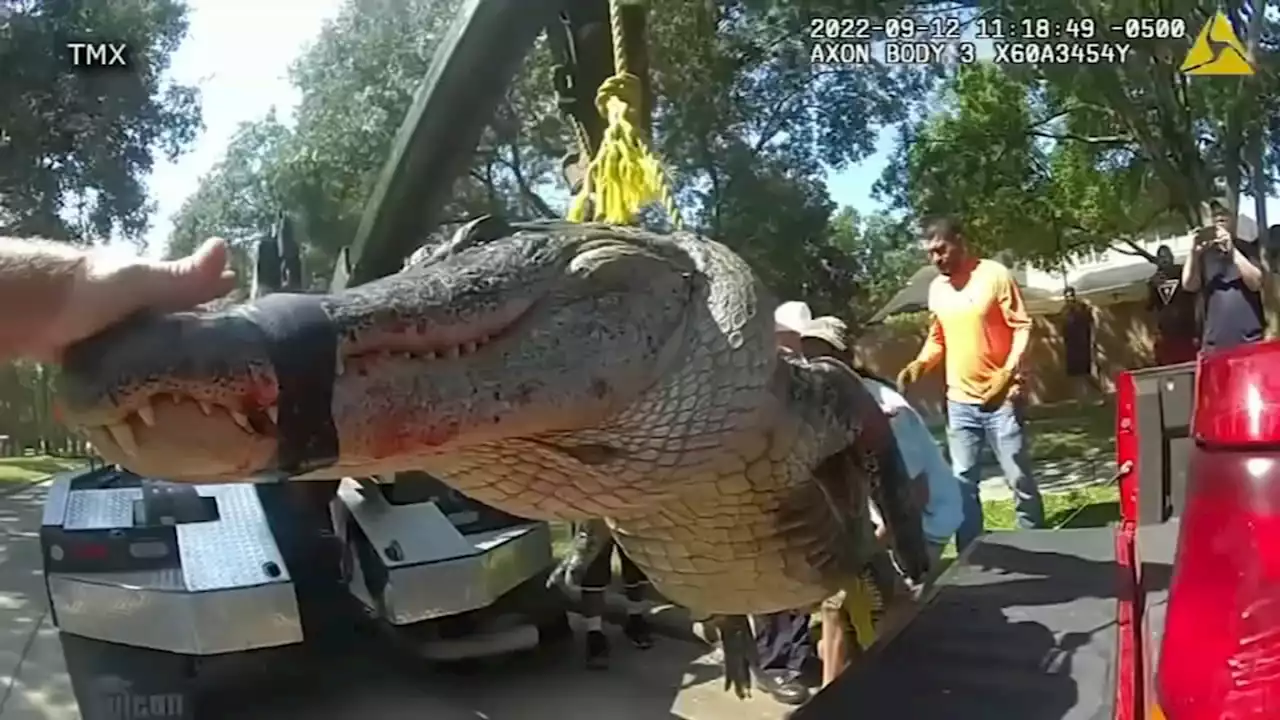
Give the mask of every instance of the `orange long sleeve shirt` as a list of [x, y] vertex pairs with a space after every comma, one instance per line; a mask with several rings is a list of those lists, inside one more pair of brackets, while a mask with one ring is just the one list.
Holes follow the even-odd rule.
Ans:
[[1005, 368], [1015, 371], [1027, 344], [1031, 323], [1019, 288], [1010, 271], [1000, 263], [983, 259], [977, 263], [964, 284], [957, 289], [945, 275], [935, 278], [929, 287], [928, 306], [932, 320], [928, 336], [917, 359], [931, 368], [945, 357], [945, 377], [948, 400], [964, 403], [979, 403], [995, 372]]

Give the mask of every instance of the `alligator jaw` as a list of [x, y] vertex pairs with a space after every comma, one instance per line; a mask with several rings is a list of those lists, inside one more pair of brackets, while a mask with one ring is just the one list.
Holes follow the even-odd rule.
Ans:
[[[340, 333], [331, 409], [341, 448], [337, 464], [313, 476], [361, 475], [422, 468], [425, 458], [477, 444], [591, 427], [632, 402], [658, 379], [683, 340], [681, 331], [695, 283], [687, 260], [609, 235], [525, 233], [467, 246], [423, 266], [324, 298], [324, 302]], [[263, 340], [241, 309], [212, 313], [185, 313], [133, 321], [71, 349], [63, 371], [63, 415], [68, 424], [86, 433], [104, 458], [146, 475], [193, 482], [230, 481], [275, 471], [277, 385]]]

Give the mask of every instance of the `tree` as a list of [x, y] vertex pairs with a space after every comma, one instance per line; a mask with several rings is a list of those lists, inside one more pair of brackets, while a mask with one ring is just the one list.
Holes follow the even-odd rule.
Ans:
[[[677, 0], [651, 2], [649, 38], [655, 96], [653, 144], [670, 173], [686, 224], [740, 250], [781, 296], [805, 298], [839, 313], [850, 310], [860, 266], [833, 243], [828, 221], [834, 209], [822, 180], [827, 169], [842, 167], [872, 152], [877, 126], [907, 117], [906, 98], [920, 95], [916, 72], [877, 66], [858, 72], [814, 73], [809, 63], [805, 12], [782, 2], [701, 3], [694, 12]], [[203, 234], [217, 232], [224, 212], [226, 233], [240, 243], [268, 230], [266, 212], [254, 215], [252, 232], [241, 232], [245, 215], [228, 212], [215, 198], [236, 196], [239, 187], [253, 187], [260, 197], [246, 206], [280, 203], [299, 214], [314, 257], [329, 258], [352, 239], [367, 197], [455, 4], [425, 0], [402, 3], [352, 0], [297, 62], [292, 79], [303, 95], [292, 136], [278, 147], [260, 149], [276, 159], [253, 161], [274, 173], [269, 201], [264, 184], [239, 182], [231, 158], [208, 177], [178, 219], [174, 248], [189, 249]], [[457, 218], [490, 211], [516, 218], [558, 216], [564, 212], [563, 193], [557, 193], [559, 159], [575, 145], [556, 106], [550, 54], [541, 46], [523, 69], [477, 150], [471, 172], [459, 182], [453, 211]]]
[[[288, 211], [299, 225], [307, 274], [321, 282], [331, 274], [338, 252], [352, 241], [370, 193], [433, 56], [435, 45], [451, 20], [457, 1], [426, 0], [394, 3], [377, 0], [351, 0], [294, 64], [290, 78], [302, 93], [292, 129], [272, 116], [244, 127], [229, 146], [225, 160], [202, 179], [199, 188], [175, 216], [169, 252], [174, 255], [187, 253], [209, 234], [223, 235], [247, 258], [250, 243], [269, 233], [278, 211]], [[554, 106], [548, 55], [542, 47], [530, 67], [517, 82], [478, 149], [471, 173], [459, 181], [451, 214], [459, 219], [488, 211], [515, 218], [559, 215], [535, 189], [551, 183], [551, 146], [566, 146], [559, 123], [547, 123]]]
[[209, 174], [215, 181], [203, 180], [192, 196], [188, 197], [176, 215], [168, 249], [169, 257], [179, 257], [193, 252], [206, 237], [219, 236], [227, 240], [232, 249], [232, 263], [240, 283], [245, 286], [252, 275], [251, 258], [247, 251], [250, 242], [255, 241], [269, 231], [279, 209], [278, 199], [283, 196], [282, 153], [293, 138], [292, 130], [280, 123], [274, 111], [260, 121], [243, 124], [231, 138], [224, 157]]
[[[1054, 3], [1041, 0], [977, 2], [968, 5], [983, 14], [989, 31], [998, 18], [1008, 27], [1026, 31], [1021, 19], [1043, 17], [1082, 36], [1093, 34], [1098, 42], [1127, 43], [1133, 55], [1122, 63], [1049, 63], [996, 67], [990, 64], [956, 68], [946, 84], [947, 112], [923, 120], [905, 134], [898, 159], [880, 183], [883, 195], [920, 213], [942, 210], [960, 213], [989, 242], [1012, 251], [1016, 257], [1051, 265], [1084, 251], [1112, 246], [1145, 255], [1134, 243], [1154, 229], [1188, 230], [1201, 224], [1200, 203], [1220, 190], [1233, 199], [1243, 192], [1266, 197], [1277, 182], [1279, 135], [1263, 118], [1275, 116], [1280, 80], [1280, 27], [1275, 18], [1254, 14], [1252, 1], [1224, 5], [1237, 33], [1248, 38], [1257, 72], [1253, 77], [1189, 77], [1178, 71], [1194, 37], [1220, 6], [1186, 0]], [[1113, 27], [1165, 38], [1125, 40]], [[1167, 18], [1163, 24], [1131, 20], [1145, 16]], [[1174, 20], [1186, 21], [1182, 31]]]
[[[151, 169], [157, 150], [173, 159], [192, 141], [201, 119], [196, 89], [162, 82], [161, 77], [187, 29], [186, 5], [178, 0], [140, 0], [100, 4], [59, 0], [37, 3], [20, 0], [0, 0], [0, 66], [9, 70], [0, 81], [0, 233], [86, 241], [117, 235], [139, 243], [147, 228], [150, 209], [142, 179]], [[124, 41], [131, 64], [128, 68], [95, 70], [73, 67], [68, 41]]]
[[846, 313], [852, 331], [856, 334], [874, 314], [898, 292], [921, 264], [921, 257], [916, 238], [908, 220], [883, 213], [877, 213], [864, 217], [847, 206], [835, 214], [831, 222], [831, 244], [852, 260], [856, 270], [848, 282], [853, 288], [853, 307]]
[[856, 260], [833, 244], [828, 221], [834, 208], [821, 179], [827, 171], [841, 169], [871, 154], [880, 127], [905, 120], [911, 112], [910, 98], [923, 96], [930, 77], [929, 71], [875, 64], [855, 69], [817, 70], [811, 65], [808, 17], [845, 14], [840, 3], [737, 2], [692, 4], [670, 0], [651, 2], [656, 143], [671, 173], [689, 225], [737, 249], [783, 298], [806, 298], [817, 307], [844, 314], [851, 312], [860, 270]]

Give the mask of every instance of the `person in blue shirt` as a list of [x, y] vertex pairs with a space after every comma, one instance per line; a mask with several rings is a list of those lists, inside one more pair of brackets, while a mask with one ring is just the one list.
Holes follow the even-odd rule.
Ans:
[[822, 317], [811, 320], [800, 332], [802, 354], [808, 358], [830, 357], [849, 364], [889, 418], [894, 436], [910, 477], [925, 476], [928, 490], [928, 498], [923, 511], [923, 528], [935, 563], [960, 525], [962, 517], [960, 483], [922, 417], [897, 389], [895, 383], [879, 377], [852, 362], [851, 352], [845, 339], [847, 332], [844, 322], [834, 317]]
[[[848, 331], [844, 322], [832, 316], [813, 318], [808, 305], [799, 301], [781, 304], [775, 314], [775, 324], [780, 346], [810, 358], [827, 357], [849, 364], [888, 417], [898, 448], [910, 477], [924, 477], [928, 497], [923, 499], [923, 528], [929, 547], [932, 564], [936, 565], [962, 520], [960, 483], [920, 415], [890, 381], [878, 377], [855, 364], [847, 341]], [[819, 646], [824, 686], [834, 680], [847, 664], [851, 648], [845, 626], [838, 617], [841, 609], [824, 606], [823, 639]], [[758, 636], [777, 638], [786, 635], [773, 627], [792, 626], [794, 613], [779, 613], [756, 618]], [[793, 657], [794, 650], [775, 642], [771, 645], [761, 644], [761, 656]], [[897, 608], [886, 608], [881, 623], [894, 621], [891, 613]], [[885, 542], [886, 527], [878, 521], [877, 535]], [[803, 624], [807, 631], [808, 618], [806, 613]], [[762, 626], [767, 632], [760, 636]]]

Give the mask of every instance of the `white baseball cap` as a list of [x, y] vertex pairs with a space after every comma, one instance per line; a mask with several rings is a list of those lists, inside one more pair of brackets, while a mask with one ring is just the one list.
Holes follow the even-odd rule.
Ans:
[[806, 303], [799, 301], [789, 301], [778, 306], [775, 311], [775, 322], [776, 330], [780, 332], [792, 332], [803, 335], [813, 321], [812, 311]]
[[847, 350], [845, 336], [848, 332], [846, 324], [839, 318], [832, 316], [813, 318], [811, 309], [806, 303], [799, 301], [791, 301], [780, 304], [775, 311], [775, 327], [777, 332], [794, 332], [801, 336], [822, 340], [842, 351]]

